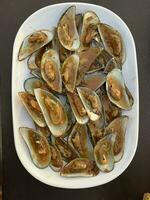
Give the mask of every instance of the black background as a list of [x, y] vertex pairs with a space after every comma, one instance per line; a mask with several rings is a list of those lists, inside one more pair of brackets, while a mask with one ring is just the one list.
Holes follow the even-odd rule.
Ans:
[[60, 189], [48, 186], [41, 183], [32, 177], [22, 166], [17, 156], [15, 151], [13, 137], [11, 105], [11, 84], [12, 52], [13, 42], [18, 29], [24, 20], [31, 14], [39, 8], [63, 1], [47, 0], [0, 0], [0, 70], [1, 104], [2, 112], [1, 116], [2, 120], [3, 148], [3, 200], [30, 200], [37, 199], [35, 200], [59, 199], [72, 200], [76, 199], [81, 200], [85, 199], [90, 200], [141, 200], [144, 192], [150, 192], [150, 108], [149, 110], [150, 102], [150, 53], [150, 0], [116, 0], [84, 1], [86, 2], [104, 6], [110, 9], [120, 16], [127, 24], [134, 36], [137, 50], [138, 64], [140, 91], [140, 119], [139, 142], [136, 154], [132, 162], [128, 168], [120, 177], [105, 185], [89, 189], [73, 190]]

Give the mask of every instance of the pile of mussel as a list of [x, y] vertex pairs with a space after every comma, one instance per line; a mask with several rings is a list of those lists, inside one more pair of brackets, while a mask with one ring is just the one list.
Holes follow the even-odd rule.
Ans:
[[20, 62], [28, 57], [27, 64], [32, 76], [24, 82], [24, 90], [18, 93], [23, 104], [35, 124], [35, 129], [20, 126], [19, 131], [28, 147], [33, 163], [39, 168], [45, 168], [49, 166], [55, 171], [59, 171], [61, 176], [69, 177], [84, 176], [95, 176], [100, 172], [108, 172], [112, 171], [116, 162], [120, 161], [124, 153], [125, 135], [128, 120], [128, 116], [122, 115], [122, 110], [131, 110], [133, 103], [133, 98], [125, 83], [122, 72], [122, 67], [125, 60], [125, 48], [121, 34], [111, 26], [103, 23], [93, 11], [88, 11], [82, 14], [76, 14], [76, 6], [70, 6], [60, 19], [55, 29], [51, 31], [43, 29], [32, 33], [25, 38], [19, 50], [18, 59]]

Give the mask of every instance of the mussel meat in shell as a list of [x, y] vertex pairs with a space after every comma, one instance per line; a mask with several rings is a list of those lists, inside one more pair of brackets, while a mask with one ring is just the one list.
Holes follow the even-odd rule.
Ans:
[[70, 6], [61, 18], [58, 24], [57, 31], [59, 40], [63, 47], [71, 51], [74, 51], [78, 49], [80, 45], [80, 42], [78, 33], [75, 20], [75, 16], [76, 8], [75, 6]]
[[49, 43], [53, 38], [53, 32], [52, 32], [48, 30], [41, 30], [37, 31], [27, 36], [22, 43], [22, 44], [20, 48], [18, 56], [18, 60], [20, 61], [26, 58], [36, 51], [41, 48], [45, 45]]
[[19, 92], [18, 94], [23, 104], [31, 117], [36, 124], [41, 127], [45, 127], [46, 125], [41, 109], [35, 97], [32, 95], [26, 92]]
[[106, 136], [97, 142], [97, 143], [94, 149], [94, 153], [95, 161], [99, 169], [104, 172], [109, 172], [113, 170], [114, 166], [114, 157], [113, 148], [115, 136], [116, 135], [113, 134]]
[[99, 170], [94, 161], [89, 160], [84, 158], [77, 158], [71, 161], [71, 162], [67, 164], [61, 169], [60, 174], [61, 176], [68, 177], [91, 177], [96, 176], [99, 172]]
[[113, 120], [105, 129], [105, 135], [111, 134], [112, 133], [116, 135], [113, 149], [115, 162], [117, 162], [122, 158], [124, 151], [125, 134], [127, 126], [128, 118], [127, 116], [122, 116], [120, 117], [119, 117]]
[[50, 130], [55, 137], [59, 137], [65, 134], [66, 129], [68, 125], [68, 119], [66, 111], [63, 105], [59, 99], [51, 93], [45, 90], [39, 89], [35, 89], [34, 92], [37, 100], [39, 104], [43, 114], [46, 122]]
[[92, 121], [95, 121], [99, 119], [100, 118], [102, 118], [102, 107], [100, 99], [96, 93], [97, 92], [95, 92], [88, 88], [84, 87], [77, 87], [77, 90], [81, 100], [84, 106], [89, 117]]
[[125, 84], [122, 73], [120, 69], [114, 69], [110, 72], [109, 72], [106, 78], [106, 86], [107, 94], [111, 102], [113, 103], [120, 108], [127, 110], [130, 110], [133, 104], [133, 98], [130, 93]]
[[76, 123], [73, 128], [68, 138], [68, 142], [77, 153], [80, 156], [78, 157], [86, 158], [90, 158], [92, 157], [92, 153], [93, 149], [89, 139], [88, 132], [86, 125], [83, 125]]
[[72, 92], [74, 92], [76, 84], [76, 79], [78, 70], [79, 62], [79, 56], [75, 54], [74, 54], [70, 56], [69, 56], [64, 62], [61, 69], [62, 79], [67, 90], [67, 91]]
[[63, 139], [59, 137], [58, 137], [54, 139], [54, 143], [60, 152], [61, 155], [63, 160], [66, 162], [69, 162], [74, 159], [78, 157], [78, 155], [70, 145]]
[[19, 130], [21, 134], [27, 145], [30, 152], [30, 154], [34, 164], [39, 168], [46, 168], [49, 164], [51, 160], [51, 154], [49, 145], [46, 138], [45, 137], [40, 135], [39, 133], [32, 129], [24, 127], [20, 127]]
[[120, 64], [124, 63], [125, 59], [125, 49], [122, 37], [120, 33], [112, 27], [109, 25], [103, 23], [99, 23], [98, 26], [98, 30], [102, 40], [105, 48], [116, 60], [118, 64]]
[[76, 93], [67, 93], [68, 99], [71, 106], [73, 112], [76, 119], [79, 124], [83, 124], [87, 123], [89, 118], [88, 117], [86, 110], [78, 94]]

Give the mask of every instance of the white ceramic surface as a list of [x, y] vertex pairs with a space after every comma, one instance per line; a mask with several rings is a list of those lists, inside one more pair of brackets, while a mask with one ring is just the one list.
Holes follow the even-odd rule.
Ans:
[[[134, 156], [137, 147], [138, 139], [139, 113], [139, 102], [138, 79], [137, 64], [136, 51], [134, 41], [131, 33], [127, 26], [116, 14], [109, 10], [103, 7], [95, 5], [83, 3], [65, 3], [61, 4], [58, 4], [45, 7], [37, 11], [33, 14], [23, 23], [18, 32], [15, 39], [13, 51], [13, 57], [12, 80], [12, 100], [13, 116], [14, 138], [15, 143], [16, 151], [21, 162], [28, 172], [37, 179], [46, 184], [58, 187], [67, 188], [86, 188], [104, 184], [114, 179], [120, 175], [128, 166], [132, 160]], [[33, 127], [33, 124], [30, 118], [19, 99], [17, 93], [23, 90], [23, 83], [25, 79], [29, 76], [29, 71], [27, 67], [27, 60], [20, 62], [17, 59], [18, 51], [22, 41], [29, 34], [39, 29], [52, 29], [57, 23], [60, 17], [69, 6], [76, 5], [77, 9], [77, 13], [84, 12], [88, 10], [95, 11], [100, 18], [102, 22], [109, 24], [119, 30], [122, 35], [124, 40], [127, 53], [126, 61], [123, 66], [123, 74], [125, 78], [126, 83], [132, 94], [134, 98], [134, 104], [132, 110], [128, 112], [124, 112], [130, 117], [126, 133], [125, 148], [125, 152], [123, 157], [120, 162], [116, 163], [115, 167], [113, 171], [109, 173], [100, 173], [98, 176], [90, 178], [66, 178], [60, 177], [58, 173], [53, 172], [49, 167], [45, 169], [39, 169], [35, 167], [30, 157], [27, 147], [17, 129], [21, 126]]]

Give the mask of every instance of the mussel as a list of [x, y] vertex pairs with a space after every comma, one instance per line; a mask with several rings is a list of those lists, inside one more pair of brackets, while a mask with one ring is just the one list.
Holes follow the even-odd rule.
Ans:
[[80, 45], [80, 42], [78, 33], [75, 20], [76, 7], [74, 6], [70, 6], [61, 18], [58, 24], [57, 31], [59, 40], [63, 47], [71, 51], [74, 51], [78, 49]]
[[92, 141], [91, 141], [94, 147], [98, 141], [104, 137], [104, 122], [102, 118], [100, 121], [100, 119], [96, 121], [91, 121], [91, 119], [88, 123], [88, 126], [90, 134]]
[[83, 79], [85, 74], [89, 69], [91, 65], [95, 60], [99, 54], [100, 54], [101, 50], [100, 48], [91, 48], [93, 47], [89, 48], [85, 50], [78, 53], [80, 62], [79, 64], [79, 68], [77, 78], [76, 85], [79, 85]]
[[127, 128], [128, 116], [122, 116], [120, 117], [119, 117], [113, 120], [105, 129], [105, 135], [107, 135], [112, 133], [116, 135], [113, 149], [115, 162], [117, 162], [122, 158], [124, 151], [125, 136], [126, 128]]
[[106, 136], [97, 142], [97, 143], [94, 149], [94, 153], [95, 161], [99, 169], [104, 172], [109, 172], [113, 170], [114, 166], [114, 159], [113, 148], [115, 136], [114, 134], [109, 134], [111, 135]]
[[36, 124], [41, 127], [45, 127], [46, 125], [41, 109], [37, 101], [34, 96], [26, 92], [19, 92], [18, 94], [23, 104], [31, 117]]
[[84, 79], [81, 84], [82, 87], [86, 87], [91, 89], [95, 91], [99, 88], [104, 84], [106, 79], [106, 75], [102, 72], [96, 72], [94, 73], [85, 75]]
[[93, 149], [89, 139], [88, 132], [86, 125], [83, 125], [76, 123], [73, 128], [68, 138], [68, 142], [77, 153], [80, 156], [78, 157], [87, 158], [92, 158], [92, 153]]
[[79, 56], [75, 54], [74, 54], [70, 56], [69, 56], [64, 62], [61, 69], [62, 79], [67, 90], [67, 91], [72, 92], [74, 92], [76, 84], [76, 79], [78, 70], [79, 62]]
[[90, 47], [92, 41], [96, 36], [98, 33], [97, 28], [97, 24], [101, 22], [100, 21], [98, 17], [95, 12], [90, 11], [88, 11], [84, 13], [83, 19], [83, 23], [81, 32], [80, 41], [81, 43], [79, 51], [80, 49], [80, 51], [89, 47]]
[[51, 50], [48, 50], [43, 54], [41, 62], [41, 74], [43, 78], [51, 89], [57, 92], [61, 93], [62, 91], [62, 81], [60, 71], [60, 64], [59, 57], [58, 53], [54, 50], [50, 49]]
[[22, 44], [20, 48], [18, 56], [18, 60], [20, 61], [26, 58], [39, 49], [48, 43], [53, 39], [53, 32], [52, 32], [48, 30], [41, 30], [34, 32], [26, 37], [22, 43]]
[[77, 158], [71, 161], [71, 162], [67, 164], [61, 169], [60, 174], [61, 176], [68, 177], [79, 177], [77, 176], [86, 177], [91, 177], [96, 176], [99, 172], [99, 170], [94, 161], [89, 160], [84, 158]]
[[74, 159], [78, 157], [78, 155], [74, 150], [63, 138], [58, 137], [56, 138], [55, 138], [53, 143], [54, 143], [60, 152], [61, 155], [63, 160], [66, 162], [69, 162]]
[[67, 96], [73, 112], [76, 119], [79, 124], [85, 124], [87, 123], [89, 118], [87, 114], [86, 110], [78, 94], [76, 93], [67, 93]]
[[63, 165], [63, 161], [61, 155], [59, 151], [55, 145], [53, 143], [52, 135], [49, 129], [47, 128], [49, 127], [40, 128], [42, 127], [37, 127], [37, 132], [42, 136], [46, 138], [49, 144], [51, 156], [51, 160], [49, 165], [53, 170], [57, 172], [61, 170], [59, 169], [61, 169]]
[[106, 86], [107, 94], [111, 102], [113, 103], [120, 108], [127, 110], [130, 110], [133, 104], [133, 98], [131, 94], [127, 88], [125, 84], [124, 79], [122, 73], [120, 69], [114, 69], [110, 72], [109, 72], [106, 78]]
[[55, 145], [50, 144], [51, 159], [50, 166], [53, 170], [57, 172], [60, 171], [60, 170], [63, 166], [63, 162], [60, 151], [58, 149]]
[[81, 100], [84, 106], [89, 117], [92, 121], [95, 121], [102, 117], [102, 107], [100, 99], [96, 93], [90, 89], [85, 87], [77, 87], [77, 90]]
[[101, 90], [100, 88], [98, 92], [97, 90], [98, 95], [100, 96], [103, 107], [104, 117], [105, 121], [105, 125], [107, 125], [117, 117], [119, 117], [121, 114], [121, 109], [119, 108], [114, 104], [110, 101], [105, 90], [101, 88]]
[[98, 26], [98, 30], [100, 35], [105, 48], [116, 60], [118, 64], [122, 64], [125, 60], [125, 49], [122, 37], [120, 33], [112, 27], [109, 25], [103, 23], [99, 23]]
[[39, 104], [43, 114], [46, 122], [50, 130], [55, 137], [58, 137], [64, 135], [68, 124], [68, 119], [66, 111], [63, 105], [59, 99], [51, 93], [45, 90], [39, 89], [35, 89], [34, 92], [37, 100]]
[[30, 153], [32, 159], [34, 164], [39, 168], [45, 168], [50, 164], [51, 158], [51, 154], [49, 145], [45, 137], [40, 135], [39, 133], [32, 129], [24, 127], [20, 127], [19, 130], [29, 149]]
[[34, 95], [34, 89], [39, 88], [43, 89], [47, 89], [47, 88], [44, 82], [38, 78], [34, 77], [29, 77], [31, 78], [26, 79], [24, 83], [24, 87], [25, 91], [33, 95]]

